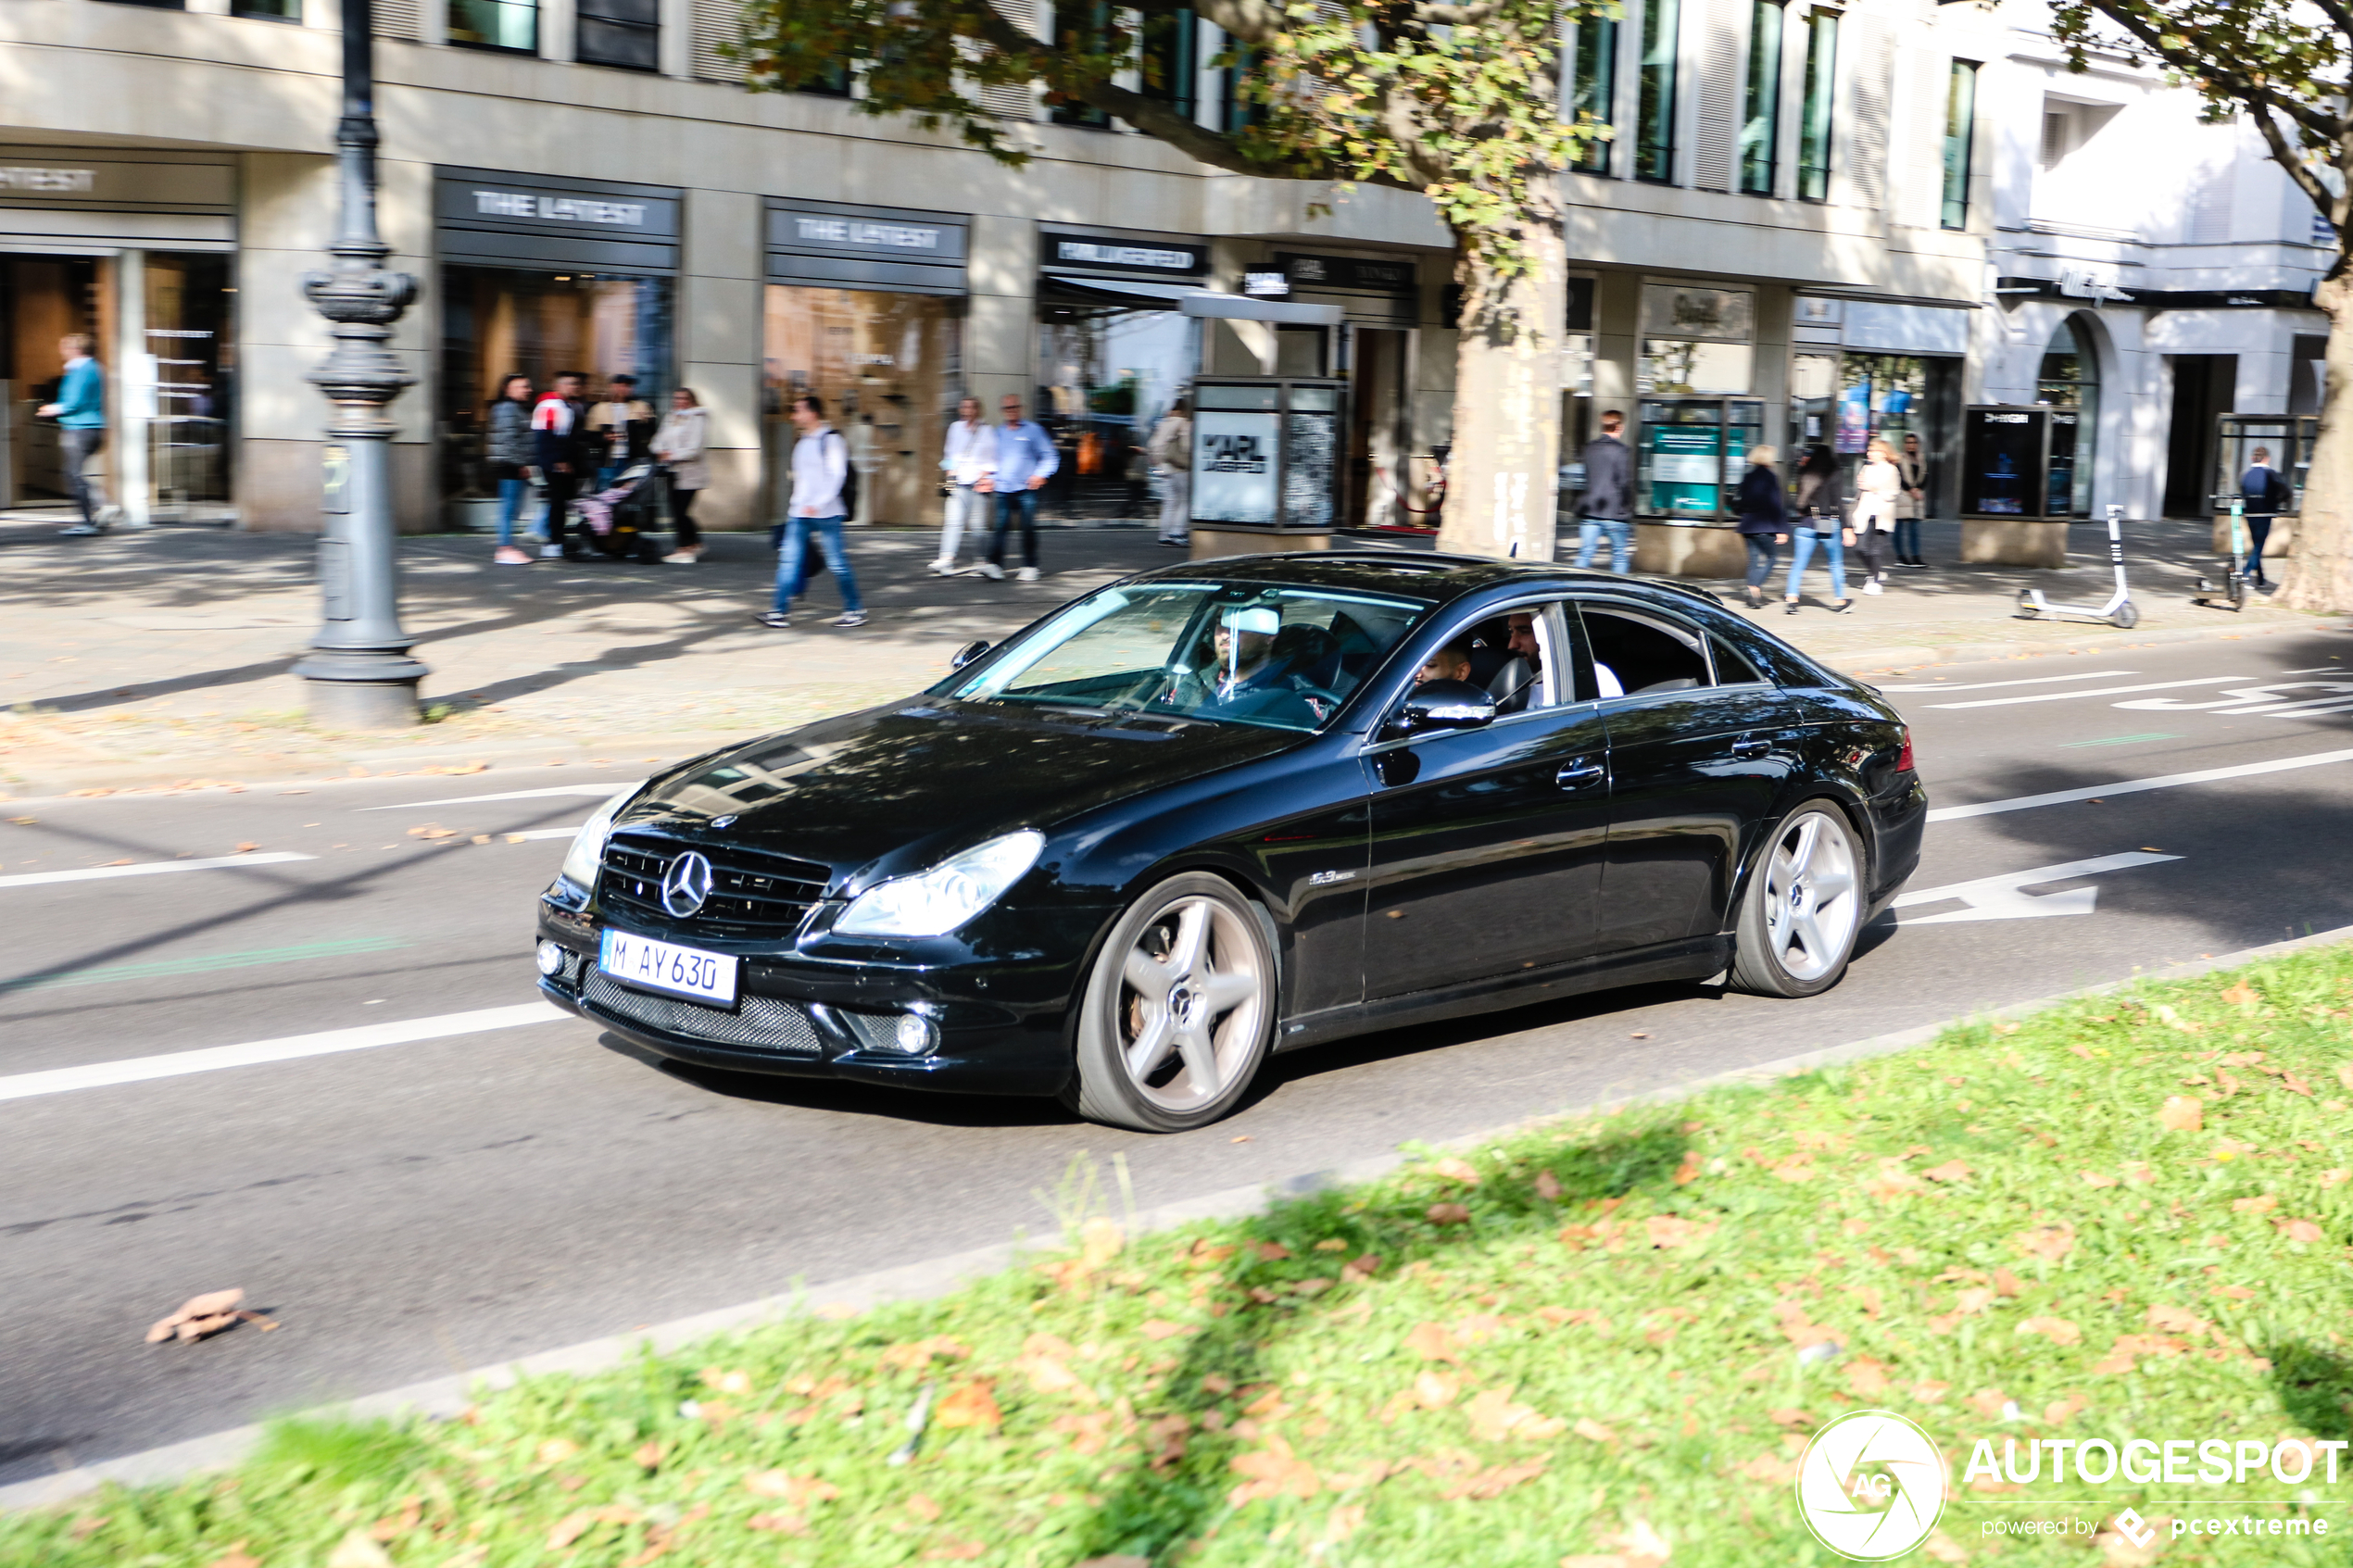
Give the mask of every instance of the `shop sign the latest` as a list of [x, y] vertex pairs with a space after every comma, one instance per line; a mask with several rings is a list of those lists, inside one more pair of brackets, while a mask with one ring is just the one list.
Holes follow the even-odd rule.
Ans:
[[677, 269], [682, 196], [673, 189], [474, 169], [444, 169], [437, 171], [435, 205], [439, 251], [444, 259], [478, 264], [549, 267], [617, 273], [671, 273]]

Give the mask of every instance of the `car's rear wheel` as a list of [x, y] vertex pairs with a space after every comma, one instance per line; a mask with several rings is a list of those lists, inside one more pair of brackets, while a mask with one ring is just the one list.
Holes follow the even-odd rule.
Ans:
[[1733, 985], [1755, 994], [1788, 997], [1808, 997], [1828, 990], [1843, 976], [1859, 934], [1865, 901], [1862, 847], [1852, 825], [1834, 805], [1818, 799], [1797, 808], [1774, 830], [1743, 895], [1732, 970]]
[[1205, 1125], [1226, 1115], [1243, 1095], [1265, 1056], [1274, 1023], [1276, 963], [1262, 916], [1239, 893], [1219, 877], [1196, 872], [1168, 879], [1141, 897], [1116, 924], [1089, 973], [1076, 1029], [1076, 1078], [1067, 1099], [1088, 1119], [1141, 1131], [1176, 1132]]

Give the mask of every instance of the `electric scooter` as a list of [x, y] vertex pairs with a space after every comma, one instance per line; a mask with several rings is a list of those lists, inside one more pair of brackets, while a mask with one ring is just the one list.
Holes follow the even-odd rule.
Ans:
[[2121, 506], [2110, 505], [2107, 509], [2110, 555], [2114, 571], [2114, 590], [2108, 599], [2098, 607], [2048, 603], [2039, 588], [2022, 589], [2019, 597], [2020, 614], [2030, 618], [2046, 613], [2109, 621], [2120, 629], [2130, 629], [2137, 623], [2139, 613], [2129, 596], [2120, 529]]
[[2201, 605], [2215, 605], [2219, 599], [2235, 612], [2242, 612], [2247, 594], [2247, 580], [2241, 568], [2246, 558], [2247, 542], [2245, 527], [2245, 499], [2243, 495], [2233, 495], [2227, 497], [2216, 496], [2217, 503], [2228, 498], [2230, 518], [2230, 554], [2223, 565], [2222, 583], [2220, 589], [2207, 577], [2201, 574], [2196, 580], [2197, 593], [2191, 602]]

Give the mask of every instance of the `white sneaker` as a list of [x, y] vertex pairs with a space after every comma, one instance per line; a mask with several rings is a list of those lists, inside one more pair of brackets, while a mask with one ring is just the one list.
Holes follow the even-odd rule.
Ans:
[[958, 570], [952, 558], [942, 557], [936, 559], [929, 564], [927, 571], [934, 575], [948, 576], [955, 575]]
[[1883, 592], [1883, 587], [1879, 581], [1874, 580], [1867, 583], [1862, 589], [1863, 594], [1869, 596], [1881, 596]]
[[1002, 582], [1005, 574], [1001, 567], [994, 563], [984, 560], [974, 565], [969, 571], [969, 574], [980, 576], [992, 581]]
[[544, 544], [539, 553], [542, 559], [562, 559], [564, 552], [560, 545], [552, 543]]
[[700, 553], [698, 549], [687, 548], [672, 552], [662, 558], [664, 564], [695, 564], [699, 560]]
[[1039, 572], [1037, 568], [1025, 566], [1018, 571], [1017, 579], [1020, 583], [1036, 583], [1039, 578]]

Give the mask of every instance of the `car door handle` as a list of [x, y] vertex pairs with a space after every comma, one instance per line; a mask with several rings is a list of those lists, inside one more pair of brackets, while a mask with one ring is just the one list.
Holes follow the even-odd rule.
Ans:
[[1765, 739], [1751, 737], [1743, 737], [1733, 743], [1730, 748], [1731, 755], [1737, 759], [1750, 759], [1765, 755], [1771, 750], [1771, 743]]
[[1578, 758], [1562, 766], [1555, 775], [1556, 785], [1564, 789], [1575, 789], [1602, 778], [1606, 771], [1601, 764]]

